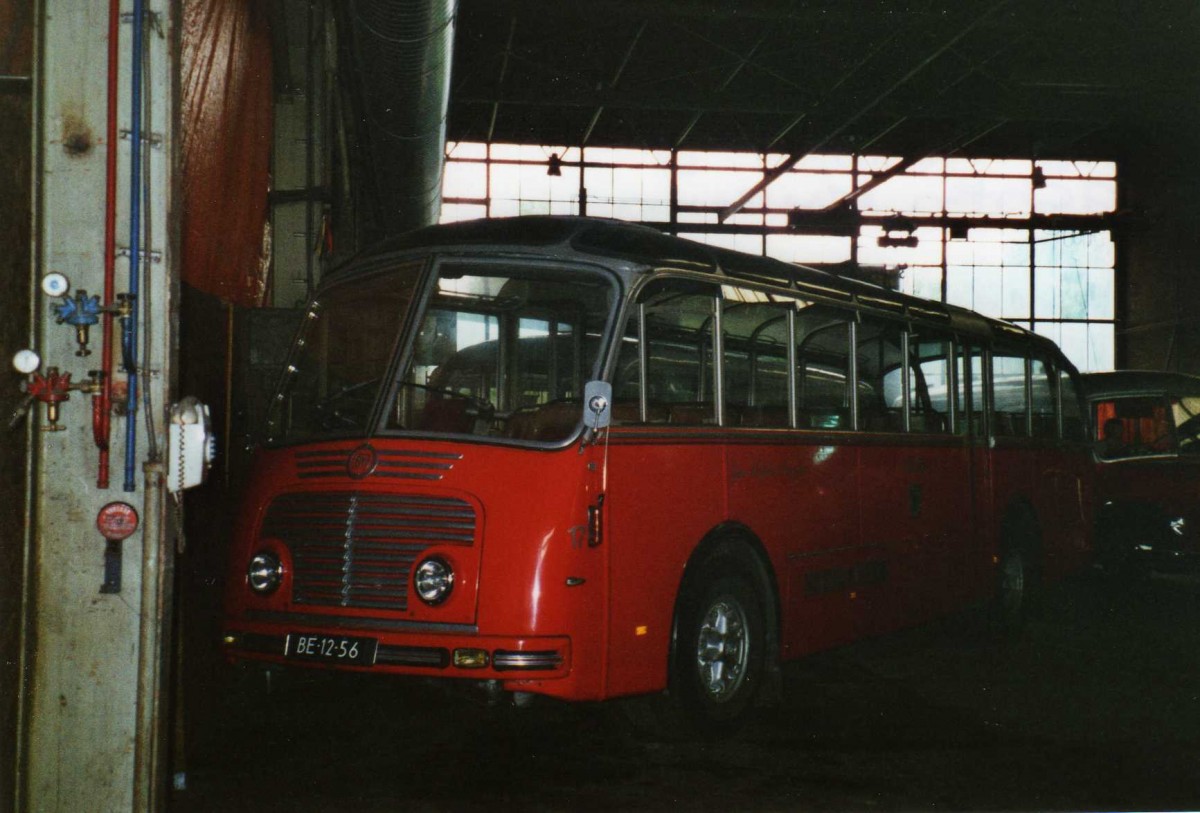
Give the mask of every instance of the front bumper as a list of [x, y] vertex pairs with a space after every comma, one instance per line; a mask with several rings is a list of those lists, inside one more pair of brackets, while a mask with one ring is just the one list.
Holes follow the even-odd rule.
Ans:
[[[311, 615], [281, 615], [268, 623], [260, 621], [227, 625], [222, 640], [224, 654], [229, 661], [249, 660], [328, 669], [481, 680], [554, 680], [569, 677], [571, 670], [571, 640], [564, 636], [490, 636], [477, 634], [471, 627], [463, 625], [407, 624], [379, 619], [331, 617], [318, 624]], [[370, 664], [353, 664], [288, 657], [285, 647], [289, 636], [353, 636], [377, 641], [375, 656]]]

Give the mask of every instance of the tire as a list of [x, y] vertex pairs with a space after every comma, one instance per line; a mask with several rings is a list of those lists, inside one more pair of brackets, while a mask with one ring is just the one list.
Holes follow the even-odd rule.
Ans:
[[1041, 536], [1036, 520], [1026, 512], [1014, 512], [1004, 523], [1000, 555], [997, 568], [993, 606], [993, 626], [1000, 635], [1010, 637], [1021, 631], [1036, 612], [1041, 598], [1040, 560]]
[[700, 579], [693, 589], [686, 591], [680, 603], [672, 655], [671, 695], [681, 714], [683, 725], [700, 736], [722, 736], [734, 733], [745, 721], [763, 682], [766, 637], [763, 604], [750, 578], [735, 572]]
[[995, 599], [995, 624], [997, 631], [1003, 635], [1015, 634], [1023, 628], [1028, 616], [1028, 589], [1031, 585], [1032, 577], [1026, 556], [1020, 548], [1008, 546], [1001, 555], [997, 570], [997, 579]]

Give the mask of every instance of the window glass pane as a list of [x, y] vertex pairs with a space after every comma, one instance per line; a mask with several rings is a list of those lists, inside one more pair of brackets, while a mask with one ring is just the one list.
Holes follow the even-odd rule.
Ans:
[[851, 429], [850, 326], [851, 314], [821, 306], [807, 306], [801, 303], [796, 316], [797, 347], [796, 352], [796, 373], [798, 424], [799, 428], [828, 429]]
[[940, 433], [949, 431], [952, 392], [950, 376], [950, 343], [948, 337], [939, 335], [936, 331], [920, 328], [911, 332], [909, 343], [912, 364], [909, 395], [911, 429], [915, 432]]
[[1028, 432], [1026, 412], [1027, 403], [1025, 385], [1025, 360], [1022, 356], [998, 350], [992, 357], [992, 373], [994, 420], [994, 434], [999, 437], [1026, 436]]
[[315, 436], [365, 432], [392, 357], [394, 343], [420, 279], [423, 262], [410, 262], [369, 277], [361, 277], [329, 287], [312, 306], [291, 356], [281, 391], [275, 395], [268, 417], [268, 433], [271, 441], [297, 441]]
[[580, 426], [583, 383], [595, 376], [601, 336], [616, 294], [609, 278], [589, 273], [498, 266], [493, 269], [445, 264], [419, 324], [416, 342], [388, 416], [387, 428], [542, 441], [563, 441]]
[[1200, 454], [1200, 397], [1191, 396], [1182, 398], [1172, 399], [1171, 406], [1173, 419], [1176, 430], [1176, 441], [1180, 453], [1191, 455]]
[[1077, 441], [1085, 439], [1083, 412], [1080, 401], [1080, 392], [1075, 378], [1064, 370], [1060, 374], [1062, 423], [1064, 439]]
[[651, 422], [666, 422], [685, 425], [715, 424], [713, 388], [712, 326], [716, 291], [705, 286], [676, 280], [666, 280], [660, 283], [652, 283], [643, 294], [642, 301], [645, 305], [647, 356], [647, 395]]
[[1052, 368], [1043, 360], [1034, 358], [1031, 363], [1031, 433], [1034, 437], [1045, 438], [1056, 438], [1058, 434], [1056, 404], [1057, 378]]
[[[678, 202], [682, 205], [691, 205], [724, 206], [744, 193], [762, 178], [762, 172], [703, 170], [681, 170], [677, 172], [678, 194]], [[746, 208], [758, 208], [762, 206], [763, 196], [760, 192], [746, 204]]]
[[748, 301], [757, 292], [750, 292], [739, 301], [729, 301], [733, 292], [727, 292], [722, 319], [725, 356], [725, 390], [726, 424], [731, 426], [786, 427], [790, 425], [788, 409], [788, 344], [787, 314], [791, 307], [790, 303], [771, 303]]
[[851, 238], [837, 236], [772, 234], [766, 236], [766, 255], [788, 262], [799, 263], [839, 263], [851, 260]]
[[1099, 402], [1095, 405], [1095, 423], [1097, 435], [1097, 454], [1106, 459], [1150, 456], [1175, 453], [1176, 445], [1172, 424], [1173, 409], [1168, 409], [1168, 403], [1159, 397], [1131, 397]]
[[1006, 319], [1027, 319], [1030, 315], [1030, 280], [1027, 268], [1003, 268], [1001, 274], [1002, 295], [1001, 316]]
[[859, 199], [859, 210], [880, 214], [904, 213], [909, 214], [940, 213], [943, 209], [942, 191], [943, 187], [942, 179], [937, 176], [923, 176], [899, 175], [888, 180], [879, 186], [864, 194]]
[[969, 177], [951, 177], [946, 180], [946, 211], [958, 214], [999, 217], [1029, 217], [1031, 205], [1031, 179]]
[[798, 425], [803, 428], [825, 428], [850, 429], [851, 383], [849, 364], [850, 335], [848, 314], [829, 311], [822, 307], [805, 307], [798, 312], [796, 321], [797, 337], [797, 389]]
[[1097, 214], [1115, 211], [1116, 205], [1116, 181], [1092, 180], [1066, 180], [1049, 178], [1046, 182], [1045, 188], [1035, 189], [1035, 210], [1040, 213], [1049, 214]]
[[789, 209], [795, 208], [808, 209], [821, 209], [844, 197], [852, 190], [850, 173], [821, 173], [792, 171], [784, 174], [774, 181], [766, 190], [767, 207]]
[[861, 428], [870, 431], [904, 432], [904, 406], [903, 373], [901, 347], [903, 324], [865, 319], [859, 329], [856, 352], [859, 377], [859, 415]]
[[916, 296], [937, 301], [941, 301], [942, 275], [942, 269], [937, 266], [912, 266], [900, 272], [900, 291]]
[[1115, 274], [1112, 268], [1093, 268], [1088, 271], [1088, 290], [1087, 299], [1088, 303], [1087, 318], [1092, 319], [1105, 319], [1112, 320], [1115, 316]]
[[[960, 346], [957, 355], [957, 373], [960, 384], [958, 390], [960, 401], [957, 419], [958, 431], [982, 437], [984, 433], [984, 408], [982, 352], [979, 348], [970, 346]], [[968, 402], [966, 395], [969, 391], [970, 397]]]

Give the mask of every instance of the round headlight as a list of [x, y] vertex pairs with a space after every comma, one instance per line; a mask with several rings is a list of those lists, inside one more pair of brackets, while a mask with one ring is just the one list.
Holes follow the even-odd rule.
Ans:
[[431, 606], [439, 604], [445, 601], [451, 593], [454, 585], [454, 574], [452, 568], [444, 559], [435, 556], [423, 560], [414, 571], [414, 585], [418, 596], [422, 601]]
[[278, 588], [282, 580], [283, 572], [282, 564], [278, 556], [270, 552], [263, 551], [256, 554], [250, 561], [247, 571], [247, 579], [252, 590], [261, 594], [270, 594]]

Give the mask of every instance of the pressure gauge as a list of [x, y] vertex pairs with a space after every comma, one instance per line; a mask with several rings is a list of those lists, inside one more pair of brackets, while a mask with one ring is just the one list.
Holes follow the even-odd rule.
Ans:
[[50, 297], [59, 297], [65, 295], [69, 289], [69, 283], [67, 279], [63, 274], [57, 272], [53, 272], [46, 275], [42, 280], [41, 287], [43, 292]]
[[34, 372], [40, 367], [41, 361], [39, 355], [31, 349], [22, 349], [15, 354], [12, 360], [13, 367], [19, 372], [26, 375]]

